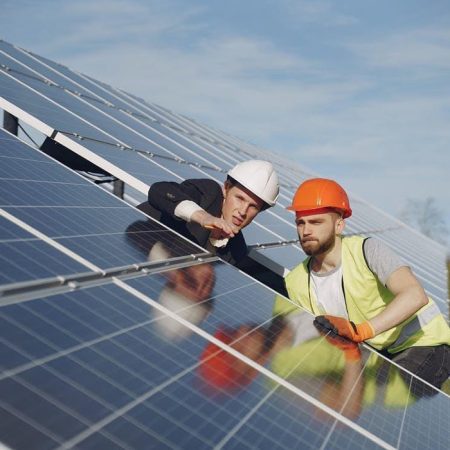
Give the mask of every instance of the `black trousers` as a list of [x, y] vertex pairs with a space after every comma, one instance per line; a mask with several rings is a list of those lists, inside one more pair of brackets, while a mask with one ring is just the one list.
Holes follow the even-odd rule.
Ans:
[[[395, 355], [389, 355], [389, 358], [398, 364], [439, 389], [450, 375], [450, 346], [444, 344], [439, 346], [427, 347], [411, 347]], [[411, 392], [418, 397], [429, 396], [434, 395], [437, 391], [428, 387], [419, 381], [413, 378], [411, 382]], [[409, 376], [405, 373], [405, 377], [409, 380]]]

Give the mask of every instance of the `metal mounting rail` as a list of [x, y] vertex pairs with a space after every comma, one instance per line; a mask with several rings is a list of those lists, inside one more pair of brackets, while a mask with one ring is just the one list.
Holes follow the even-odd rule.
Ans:
[[226, 169], [222, 169], [216, 166], [208, 165], [186, 160], [182, 158], [174, 156], [166, 155], [144, 149], [140, 149], [117, 143], [107, 141], [82, 135], [74, 132], [61, 130], [56, 130], [54, 131], [67, 136], [76, 138], [77, 140], [84, 141], [89, 141], [101, 143], [122, 151], [130, 151], [135, 153], [139, 153], [151, 158], [158, 158], [173, 161], [178, 163], [210, 170], [218, 172], [225, 173]]
[[299, 245], [299, 241], [298, 239], [296, 240], [280, 241], [265, 243], [260, 244], [260, 243], [249, 245], [248, 244], [248, 249], [251, 250], [265, 249], [268, 248], [281, 247], [295, 244]]
[[[299, 245], [301, 241], [297, 240], [293, 240], [279, 241], [264, 243], [260, 243], [248, 245], [248, 250], [254, 250], [272, 248], [281, 247], [291, 245]], [[400, 226], [393, 226], [384, 228], [368, 230], [363, 230], [355, 232], [347, 232], [342, 235], [349, 236], [371, 234], [379, 234], [390, 231], [397, 230], [403, 228]]]
[[152, 274], [160, 273], [171, 270], [180, 269], [190, 266], [195, 265], [214, 262], [221, 259], [208, 252], [170, 258], [162, 261], [146, 262], [107, 269], [102, 271], [84, 272], [66, 276], [60, 276], [24, 282], [7, 284], [0, 287], [0, 307], [19, 302], [41, 297], [45, 295], [50, 295], [74, 290], [79, 288], [109, 283], [113, 278], [120, 279], [127, 279]]

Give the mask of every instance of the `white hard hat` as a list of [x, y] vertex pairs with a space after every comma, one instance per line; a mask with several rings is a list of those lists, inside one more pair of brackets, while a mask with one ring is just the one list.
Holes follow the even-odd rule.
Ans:
[[228, 176], [230, 177], [246, 188], [261, 199], [270, 206], [274, 206], [279, 194], [279, 186], [278, 177], [271, 163], [267, 161], [259, 160], [249, 160], [237, 164], [228, 172]]

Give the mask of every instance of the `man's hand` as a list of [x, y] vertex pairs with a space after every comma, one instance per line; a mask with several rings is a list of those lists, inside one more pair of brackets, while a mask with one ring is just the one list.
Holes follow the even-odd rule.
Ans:
[[364, 322], [361, 324], [356, 325], [352, 322], [344, 318], [330, 315], [317, 316], [314, 322], [320, 326], [329, 330], [354, 342], [362, 342], [375, 336], [374, 330], [369, 321]]
[[361, 358], [361, 352], [357, 343], [354, 342], [337, 334], [328, 328], [324, 327], [318, 320], [314, 320], [314, 324], [322, 336], [324, 336], [329, 343], [342, 351], [344, 355], [346, 361], [359, 361]]
[[216, 239], [231, 238], [235, 236], [233, 226], [221, 218], [212, 215], [203, 210], [199, 210], [194, 213], [191, 217], [191, 221], [197, 222], [199, 224], [204, 228], [212, 230], [212, 237]]

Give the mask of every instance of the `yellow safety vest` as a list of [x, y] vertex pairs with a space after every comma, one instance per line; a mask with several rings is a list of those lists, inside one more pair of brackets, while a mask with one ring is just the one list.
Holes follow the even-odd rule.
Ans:
[[[369, 268], [365, 259], [363, 248], [365, 238], [360, 236], [342, 237], [342, 255], [343, 289], [349, 320], [359, 323], [372, 319], [384, 310], [394, 297], [392, 293], [382, 284]], [[434, 346], [442, 344], [450, 345], [450, 330], [445, 320], [433, 300], [429, 297], [429, 303], [423, 307], [407, 320], [367, 341], [370, 345], [379, 350], [385, 349], [390, 353], [397, 353], [413, 346]], [[311, 287], [309, 264], [310, 258], [308, 258], [286, 275], [285, 282], [288, 293], [291, 300], [316, 315], [327, 314], [319, 305]]]

